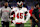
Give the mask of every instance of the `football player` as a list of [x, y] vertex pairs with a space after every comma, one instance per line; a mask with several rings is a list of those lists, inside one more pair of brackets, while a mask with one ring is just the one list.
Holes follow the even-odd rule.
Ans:
[[[10, 11], [13, 12], [13, 15], [9, 16], [14, 18], [15, 16], [15, 20], [13, 20], [13, 22], [15, 25], [15, 27], [24, 27], [24, 23], [26, 23], [30, 17], [30, 15], [28, 11], [27, 12], [27, 8], [23, 7], [21, 6], [23, 6], [23, 2], [22, 1], [18, 2], [17, 3], [17, 7], [13, 8], [14, 9]], [[24, 21], [24, 16], [26, 16], [26, 19]], [[15, 13], [15, 14], [14, 15], [14, 13]]]
[[1, 21], [2, 27], [9, 27], [10, 17], [11, 8], [9, 7], [8, 6], [8, 2], [5, 2], [3, 7], [0, 9]]

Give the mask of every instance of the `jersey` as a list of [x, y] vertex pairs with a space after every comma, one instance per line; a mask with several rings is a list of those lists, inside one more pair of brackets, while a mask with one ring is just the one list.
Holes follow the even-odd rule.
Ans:
[[3, 7], [0, 9], [1, 17], [1, 21], [5, 21], [5, 22], [9, 21], [10, 13], [11, 12], [11, 8], [7, 7], [8, 8]]
[[[12, 8], [14, 9], [10, 11], [12, 12], [13, 10], [15, 13], [15, 21], [19, 23], [22, 23], [20, 22], [24, 21], [24, 15], [27, 10], [28, 9], [23, 7], [21, 8], [15, 7], [17, 8]], [[12, 18], [14, 15], [11, 15]]]

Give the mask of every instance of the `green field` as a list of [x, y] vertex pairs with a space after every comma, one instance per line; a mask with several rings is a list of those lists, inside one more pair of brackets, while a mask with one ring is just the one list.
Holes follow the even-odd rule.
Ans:
[[[31, 27], [30, 23], [30, 19], [28, 22], [23, 25], [26, 27]], [[1, 24], [1, 18], [0, 21], [0, 27], [2, 27]], [[8, 25], [11, 27], [16, 27], [14, 26]], [[37, 26], [36, 25], [36, 27], [37, 27]]]

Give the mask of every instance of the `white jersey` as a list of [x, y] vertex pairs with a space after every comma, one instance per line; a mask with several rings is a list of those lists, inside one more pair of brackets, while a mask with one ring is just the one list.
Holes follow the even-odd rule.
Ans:
[[[23, 8], [19, 8], [15, 7], [17, 8], [13, 8], [11, 12], [14, 11], [15, 13], [15, 21], [20, 23], [20, 22], [24, 21], [24, 15], [27, 10], [27, 8], [21, 7]], [[10, 16], [13, 17], [13, 16], [14, 15]]]
[[9, 21], [10, 14], [11, 12], [11, 8], [7, 7], [6, 9], [4, 6], [0, 9], [1, 19], [1, 21], [5, 21], [5, 22]]

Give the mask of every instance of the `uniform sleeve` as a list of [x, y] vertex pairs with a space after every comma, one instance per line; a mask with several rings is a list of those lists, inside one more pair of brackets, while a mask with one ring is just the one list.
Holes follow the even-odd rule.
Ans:
[[26, 16], [26, 20], [27, 22], [30, 18], [30, 14], [28, 10]]
[[14, 10], [15, 12], [15, 9], [12, 9], [11, 12], [11, 16], [9, 17], [13, 18], [13, 14], [15, 14]]
[[9, 13], [11, 13], [11, 9], [10, 7]]
[[25, 13], [27, 10], [27, 8], [25, 8], [24, 11]]
[[28, 12], [26, 17], [26, 21], [28, 21], [30, 18], [30, 13]]
[[27, 8], [25, 8], [25, 12], [24, 16], [25, 18], [24, 19], [26, 20], [26, 17], [28, 12]]
[[9, 17], [10, 19], [11, 10], [10, 6], [9, 8], [8, 6], [9, 13]]

